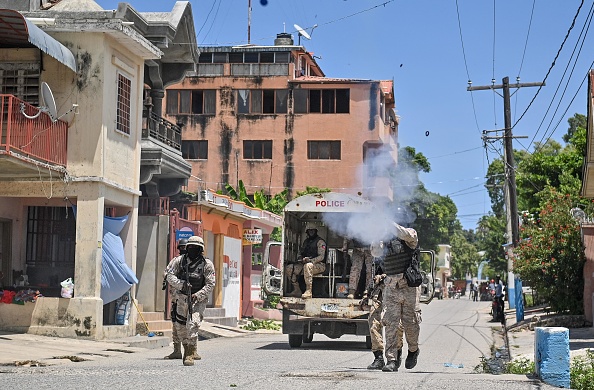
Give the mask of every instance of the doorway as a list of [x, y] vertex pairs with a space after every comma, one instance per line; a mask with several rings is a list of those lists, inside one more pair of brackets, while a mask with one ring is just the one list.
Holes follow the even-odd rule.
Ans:
[[12, 220], [4, 220], [0, 219], [0, 272], [2, 277], [0, 279], [0, 287], [4, 288], [4, 287], [12, 285], [12, 271], [11, 273], [12, 265], [11, 242], [12, 224]]

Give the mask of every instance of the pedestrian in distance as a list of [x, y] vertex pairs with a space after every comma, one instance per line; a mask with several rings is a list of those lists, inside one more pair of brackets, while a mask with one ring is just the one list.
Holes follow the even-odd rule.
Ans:
[[405, 275], [411, 266], [418, 266], [420, 252], [418, 242], [417, 232], [413, 229], [404, 227], [394, 222], [392, 226], [392, 238], [385, 243], [384, 273], [383, 280], [382, 322], [385, 328], [385, 336], [386, 340], [385, 352], [387, 363], [381, 371], [393, 372], [398, 371], [398, 342], [397, 331], [401, 320], [404, 328], [404, 332], [408, 346], [408, 353], [405, 363], [405, 369], [415, 368], [420, 351], [418, 343], [419, 338], [421, 318], [420, 299], [420, 283], [409, 282]]
[[[307, 222], [305, 232], [307, 236], [302, 245], [298, 257], [295, 262], [285, 265], [285, 274], [290, 281], [293, 289], [291, 293], [284, 295], [288, 297], [299, 297], [307, 299], [312, 297], [312, 292], [313, 276], [324, 272], [327, 253], [326, 243], [318, 234], [318, 229], [316, 224], [312, 222]], [[302, 295], [299, 283], [299, 276], [303, 275], [305, 280], [306, 290]]]
[[[186, 246], [187, 253], [174, 259], [167, 270], [167, 281], [173, 290], [172, 297], [172, 307], [173, 325], [184, 348], [183, 362], [184, 366], [193, 366], [195, 360], [202, 359], [197, 353], [198, 330], [201, 324], [209, 295], [213, 291], [215, 284], [215, 271], [213, 263], [204, 256], [204, 243], [202, 237], [193, 236], [188, 239]], [[174, 345], [174, 353], [176, 348], [180, 351], [180, 345]]]

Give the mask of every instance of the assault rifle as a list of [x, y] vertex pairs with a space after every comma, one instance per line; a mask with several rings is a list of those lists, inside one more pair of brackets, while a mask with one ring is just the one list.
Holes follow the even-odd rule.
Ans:
[[188, 315], [187, 319], [186, 320], [186, 324], [188, 324], [192, 319], [192, 285], [190, 284], [189, 273], [189, 260], [187, 256], [188, 255], [185, 255], [183, 260], [185, 261], [185, 276], [186, 280], [185, 285], [185, 294], [187, 295]]

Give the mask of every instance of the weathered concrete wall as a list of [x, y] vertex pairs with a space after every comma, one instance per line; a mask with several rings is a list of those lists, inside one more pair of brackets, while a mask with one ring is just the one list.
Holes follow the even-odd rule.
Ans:
[[143, 306], [143, 311], [163, 311], [165, 308], [165, 291], [161, 290], [164, 271], [168, 262], [167, 240], [169, 225], [169, 216], [140, 216], [139, 220], [138, 235], [139, 249], [136, 263], [137, 267], [137, 275], [139, 282], [137, 289], [136, 298]]
[[584, 304], [584, 314], [587, 321], [591, 323], [594, 322], [593, 318], [594, 302], [593, 298], [594, 292], [594, 225], [582, 225], [583, 239], [585, 250], [586, 261], [583, 268], [584, 286], [583, 298]]
[[[184, 140], [208, 140], [208, 160], [190, 160], [193, 175], [200, 177], [208, 188], [221, 189], [226, 182], [236, 186], [237, 179], [243, 179], [250, 193], [260, 189], [276, 194], [287, 186], [292, 193], [307, 186], [330, 187], [337, 191], [368, 193], [369, 189], [363, 185], [361, 167], [363, 163], [363, 145], [366, 141], [383, 142], [393, 147], [392, 158], [397, 159], [396, 144], [380, 117], [380, 103], [376, 83], [305, 83], [298, 86], [303, 89], [350, 89], [350, 112], [346, 114], [264, 114], [236, 115], [236, 94], [238, 89], [290, 89], [286, 77], [213, 77], [187, 78], [182, 82], [168, 87], [168, 89], [217, 89], [216, 115], [172, 115], [167, 119], [184, 124]], [[307, 151], [308, 141], [341, 141], [341, 160], [309, 160]], [[243, 140], [272, 140], [272, 159], [243, 159]], [[189, 191], [198, 191], [198, 183], [190, 180]], [[167, 112], [164, 104], [163, 113]]]
[[33, 312], [36, 304], [32, 302], [26, 302], [24, 305], [0, 303], [0, 330], [6, 331], [26, 333], [27, 332], [31, 324]]
[[102, 332], [103, 304], [101, 298], [52, 298], [42, 297], [37, 300], [32, 315], [31, 326], [28, 333], [40, 335], [60, 337], [99, 339], [103, 338]]

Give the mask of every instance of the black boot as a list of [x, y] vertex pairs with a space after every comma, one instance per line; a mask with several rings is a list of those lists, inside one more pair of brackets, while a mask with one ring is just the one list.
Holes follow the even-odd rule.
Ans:
[[383, 352], [381, 351], [373, 351], [375, 358], [373, 362], [367, 367], [367, 369], [372, 370], [378, 370], [383, 368], [385, 364], [384, 361], [383, 356]]
[[400, 368], [402, 361], [402, 349], [398, 349], [397, 352], [396, 367], [399, 368]]
[[405, 362], [405, 368], [407, 369], [411, 369], [415, 367], [417, 363], [417, 359], [420, 352], [420, 349], [416, 349], [418, 350], [414, 352], [409, 351]]
[[388, 361], [386, 365], [382, 368], [382, 371], [387, 372], [396, 372], [398, 371], [398, 367], [395, 360], [390, 360], [392, 361]]

